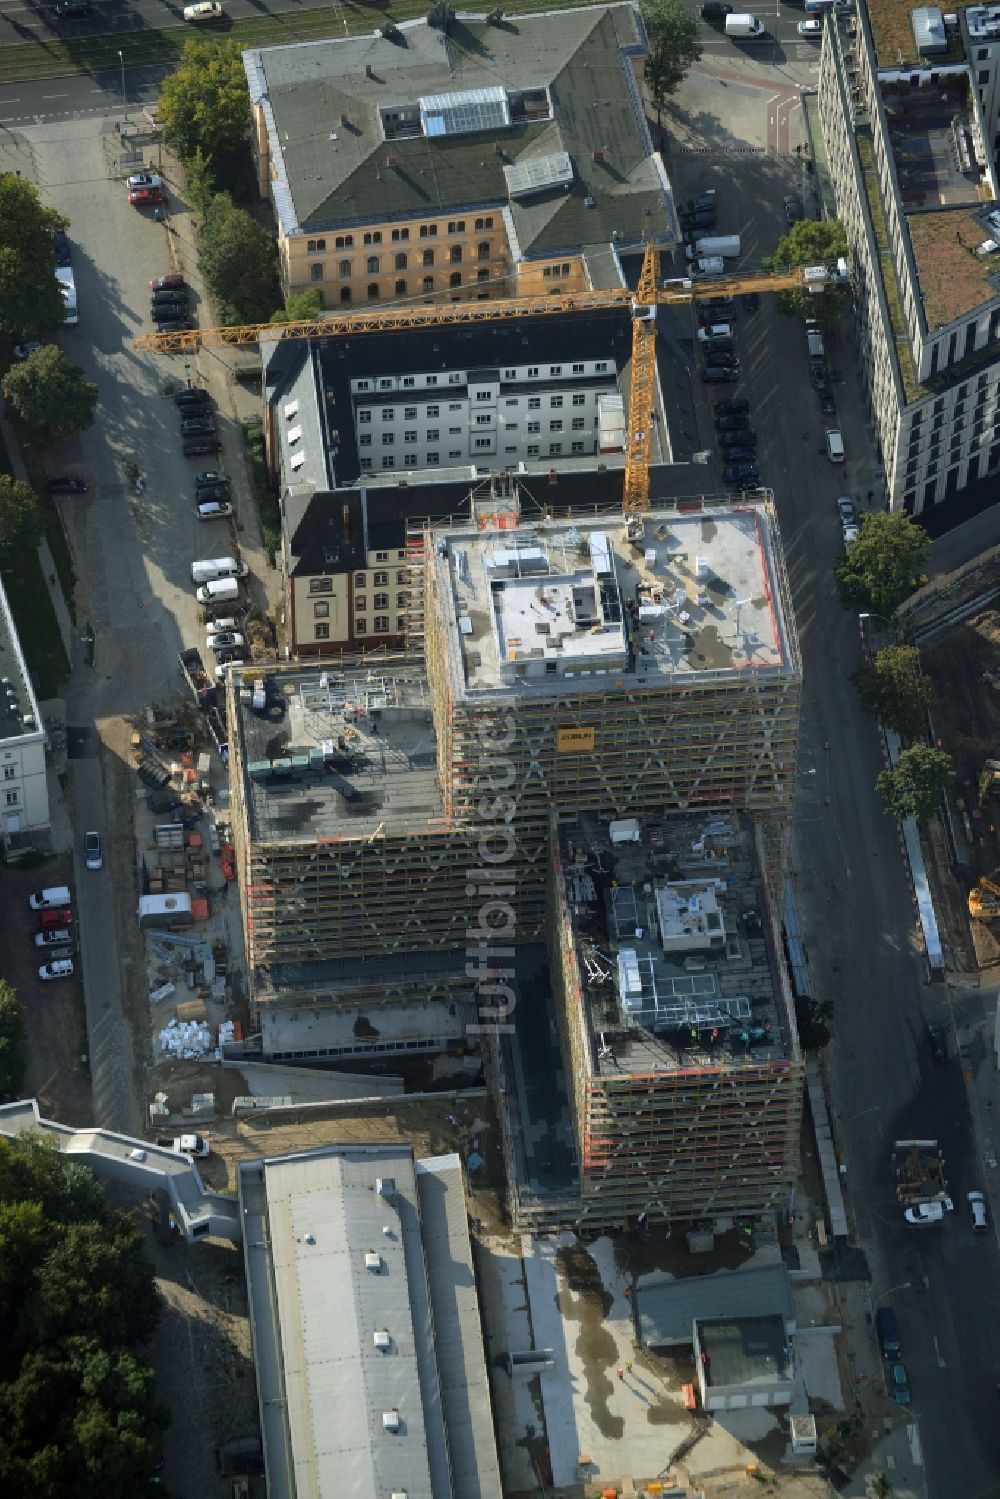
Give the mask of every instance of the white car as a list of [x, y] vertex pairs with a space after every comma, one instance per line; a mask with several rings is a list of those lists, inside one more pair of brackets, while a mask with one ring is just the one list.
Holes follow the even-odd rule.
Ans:
[[207, 645], [213, 652], [233, 650], [242, 647], [245, 643], [242, 635], [234, 631], [228, 630], [220, 633], [208, 633], [207, 638]]
[[810, 18], [799, 22], [797, 25], [797, 31], [800, 36], [812, 38], [816, 38], [822, 34], [823, 24], [821, 19], [817, 18]]
[[230, 502], [218, 501], [202, 501], [196, 507], [199, 520], [206, 521], [218, 518], [225, 518], [233, 515], [233, 506]]
[[73, 934], [71, 930], [63, 927], [35, 932], [34, 937], [34, 943], [36, 947], [43, 948], [68, 946], [73, 940]]
[[233, 632], [239, 630], [239, 621], [234, 617], [228, 617], [226, 618], [217, 618], [213, 619], [206, 624], [206, 633], [210, 636], [217, 633]]
[[842, 527], [842, 537], [845, 550], [857, 539], [860, 533], [859, 527], [855, 524], [844, 523]]
[[905, 1210], [904, 1217], [907, 1223], [914, 1226], [941, 1222], [946, 1212], [954, 1211], [954, 1202], [946, 1197], [939, 1201], [919, 1204]]
[[732, 337], [734, 332], [733, 327], [730, 323], [723, 322], [699, 328], [698, 333], [698, 340], [704, 343], [718, 337]]
[[980, 1191], [970, 1191], [967, 1195], [971, 1219], [972, 1232], [986, 1232], [988, 1228], [988, 1216], [985, 1195]]
[[93, 871], [100, 871], [103, 865], [102, 845], [99, 831], [87, 831], [84, 837], [84, 852], [86, 869]]
[[20, 362], [24, 362], [42, 347], [42, 343], [38, 341], [25, 341], [14, 345], [13, 350], [13, 356], [15, 361]]
[[241, 656], [234, 656], [216, 666], [214, 674], [217, 682], [223, 682], [225, 679], [230, 667], [243, 667], [247, 665], [246, 660]]
[[65, 958], [55, 960], [40, 966], [38, 970], [39, 979], [47, 981], [71, 977], [74, 973], [74, 965], [72, 959]]
[[198, 23], [207, 22], [219, 19], [224, 15], [223, 6], [216, 0], [199, 0], [194, 4], [185, 6], [183, 10], [183, 19], [187, 22]]
[[156, 174], [148, 172], [139, 172], [129, 176], [127, 180], [127, 187], [129, 191], [141, 189], [161, 189], [163, 180]]

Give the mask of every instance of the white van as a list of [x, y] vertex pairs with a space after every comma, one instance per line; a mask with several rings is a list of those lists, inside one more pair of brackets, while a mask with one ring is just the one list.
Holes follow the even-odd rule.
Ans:
[[191, 577], [194, 584], [205, 584], [215, 580], [246, 577], [249, 571], [248, 565], [231, 557], [195, 560], [191, 565]]
[[218, 603], [231, 602], [239, 599], [239, 582], [234, 578], [224, 578], [208, 582], [196, 590], [196, 598], [199, 603], [213, 606]]
[[68, 887], [61, 886], [59, 887], [49, 887], [33, 893], [29, 897], [29, 907], [33, 910], [45, 910], [71, 905], [71, 894]]
[[836, 429], [827, 429], [825, 434], [828, 457], [832, 463], [843, 463], [845, 459], [845, 451], [842, 433]]

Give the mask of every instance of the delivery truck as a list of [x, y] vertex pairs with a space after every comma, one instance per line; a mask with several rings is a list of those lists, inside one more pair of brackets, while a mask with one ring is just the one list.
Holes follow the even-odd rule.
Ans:
[[703, 276], [710, 277], [723, 275], [725, 270], [725, 262], [721, 256], [711, 256], [690, 260], [687, 269], [692, 276]]
[[727, 16], [725, 22], [725, 34], [729, 37], [735, 39], [754, 39], [762, 37], [765, 31], [764, 23], [753, 15], [749, 13], [735, 13]]
[[738, 258], [741, 253], [741, 242], [740, 235], [731, 235], [711, 236], [699, 238], [693, 244], [685, 249], [686, 259], [692, 260], [705, 256], [721, 256], [725, 258]]

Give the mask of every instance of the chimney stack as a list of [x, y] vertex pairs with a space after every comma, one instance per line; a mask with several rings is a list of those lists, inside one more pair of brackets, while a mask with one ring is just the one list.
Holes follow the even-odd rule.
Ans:
[[386, 159], [386, 166], [389, 168], [395, 168], [397, 165], [397, 159], [394, 154], [389, 154]]
[[350, 539], [350, 512], [348, 504], [344, 503], [342, 507], [342, 524], [343, 538], [345, 542]]
[[592, 155], [592, 160], [596, 163], [604, 162], [605, 157], [605, 153], [603, 148], [598, 147], [593, 150]]
[[372, 79], [374, 75], [373, 74], [373, 70], [371, 64], [365, 64], [365, 77], [368, 79]]
[[340, 115], [340, 125], [344, 127], [348, 126], [350, 122], [347, 113], [343, 112]]

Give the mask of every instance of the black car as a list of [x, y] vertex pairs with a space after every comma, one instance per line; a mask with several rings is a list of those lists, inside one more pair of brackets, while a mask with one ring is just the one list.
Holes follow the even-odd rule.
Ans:
[[678, 211], [682, 214], [688, 214], [708, 209], [715, 209], [716, 190], [712, 189], [698, 196], [690, 198], [678, 206]]
[[737, 353], [733, 352], [714, 352], [706, 355], [706, 367], [711, 368], [736, 368], [739, 364]]
[[709, 0], [709, 2], [702, 5], [700, 9], [701, 18], [710, 23], [724, 22], [726, 17], [733, 12], [733, 7], [727, 4], [719, 3], [715, 0]]
[[173, 317], [166, 319], [157, 319], [157, 333], [176, 333], [190, 330], [193, 326], [190, 319]]
[[200, 387], [186, 387], [177, 391], [174, 396], [175, 404], [180, 407], [198, 407], [211, 405], [212, 399], [208, 391]]
[[724, 482], [730, 485], [739, 485], [759, 480], [759, 470], [757, 464], [747, 462], [724, 467], [723, 474]]
[[54, 13], [60, 19], [69, 19], [89, 15], [93, 9], [90, 0], [58, 0], [52, 8]]
[[820, 407], [822, 416], [836, 415], [836, 408], [834, 398], [828, 388], [820, 392]]
[[715, 209], [698, 211], [689, 215], [682, 215], [681, 222], [682, 231], [686, 235], [692, 231], [700, 231], [716, 226], [716, 216]]
[[699, 300], [699, 318], [705, 324], [717, 322], [731, 321], [736, 315], [736, 305], [732, 299], [722, 298], [713, 298], [705, 301]]
[[802, 202], [798, 195], [792, 194], [784, 197], [784, 211], [787, 224], [792, 225], [803, 218], [803, 207]]
[[87, 492], [88, 488], [87, 482], [80, 476], [62, 476], [48, 480], [47, 489], [49, 493], [54, 495], [65, 494], [83, 494]]
[[740, 379], [739, 370], [729, 367], [725, 368], [709, 367], [701, 371], [701, 381], [706, 384], [717, 383], [734, 383]]
[[188, 293], [182, 289], [165, 289], [152, 292], [150, 300], [152, 306], [180, 306], [186, 308], [188, 304]]
[[206, 502], [214, 502], [225, 503], [229, 498], [228, 484], [213, 484], [205, 486], [196, 486], [195, 497], [196, 506]]
[[195, 436], [213, 433], [216, 429], [214, 417], [211, 412], [188, 417], [182, 420], [180, 429], [183, 436]]
[[750, 314], [756, 313], [760, 305], [760, 298], [758, 293], [744, 293], [741, 298], [741, 302], [744, 310]]
[[186, 319], [186, 310], [184, 306], [171, 304], [153, 304], [150, 309], [150, 319], [155, 323], [161, 323], [166, 321]]
[[746, 398], [728, 398], [715, 403], [714, 409], [716, 420], [723, 417], [744, 415], [750, 411], [750, 401]]
[[64, 230], [56, 230], [53, 236], [53, 247], [56, 266], [63, 267], [71, 266], [71, 258], [70, 243]]
[[751, 428], [724, 428], [717, 431], [717, 440], [723, 445], [739, 444], [741, 446], [756, 447], [757, 441], [757, 433]]
[[928, 1049], [932, 1058], [936, 1061], [943, 1061], [948, 1059], [947, 1033], [943, 1027], [928, 1022], [925, 1026], [925, 1033]]
[[206, 435], [187, 438], [183, 443], [183, 455], [189, 457], [215, 453], [221, 450], [222, 445], [221, 441], [217, 435]]
[[229, 485], [229, 478], [222, 470], [211, 469], [197, 472], [195, 476], [195, 487], [202, 487], [212, 485]]
[[727, 445], [723, 445], [722, 452], [723, 461], [727, 464], [740, 463], [755, 463], [757, 456], [754, 445]]
[[721, 414], [717, 413], [714, 420], [717, 431], [736, 430], [744, 430], [749, 428], [750, 420], [749, 416], [742, 412], [725, 412]]
[[820, 392], [828, 391], [829, 387], [826, 369], [824, 365], [810, 364], [810, 379], [815, 389]]

